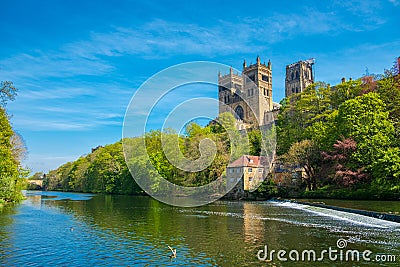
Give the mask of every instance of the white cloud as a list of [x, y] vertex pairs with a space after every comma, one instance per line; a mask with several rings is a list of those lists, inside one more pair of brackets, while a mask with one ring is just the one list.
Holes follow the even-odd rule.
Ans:
[[79, 75], [99, 75], [110, 71], [114, 68], [104, 61], [98, 58], [96, 59], [92, 59], [81, 57], [72, 53], [67, 53], [60, 51], [50, 51], [46, 52], [40, 51], [36, 51], [30, 54], [24, 53], [4, 59], [0, 61], [0, 69], [2, 69], [2, 78], [9, 80], [19, 80], [22, 78], [28, 78], [32, 80], [39, 80], [43, 77], [71, 77]]
[[[23, 77], [39, 80], [43, 77], [72, 77], [80, 75], [102, 75], [114, 72], [115, 66], [106, 58], [127, 55], [133, 55], [148, 59], [166, 58], [176, 55], [194, 55], [213, 56], [250, 53], [267, 49], [269, 45], [290, 39], [299, 35], [329, 34], [345, 31], [360, 31], [373, 29], [385, 22], [383, 18], [370, 14], [374, 9], [379, 8], [379, 1], [360, 1], [355, 2], [343, 1], [336, 1], [324, 11], [320, 11], [313, 8], [302, 8], [300, 13], [276, 13], [272, 16], [260, 18], [246, 18], [233, 22], [221, 20], [209, 27], [189, 23], [180, 23], [156, 19], [135, 27], [116, 27], [108, 32], [92, 32], [87, 40], [76, 41], [68, 43], [53, 51], [35, 51], [14, 55], [0, 61], [0, 67], [3, 71], [3, 79], [17, 80]], [[340, 8], [353, 13], [359, 18], [351, 24], [345, 17], [340, 17]]]
[[46, 173], [50, 170], [55, 169], [56, 167], [68, 162], [76, 160], [80, 156], [76, 155], [62, 156], [57, 155], [45, 154], [28, 154], [28, 155], [27, 159], [22, 163], [26, 166], [32, 171], [31, 175], [32, 174], [36, 172], [46, 172]]

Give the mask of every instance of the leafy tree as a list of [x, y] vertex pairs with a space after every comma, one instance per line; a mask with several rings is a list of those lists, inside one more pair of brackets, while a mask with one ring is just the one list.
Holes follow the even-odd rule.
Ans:
[[0, 107], [0, 206], [2, 202], [16, 202], [22, 198], [20, 191], [21, 187], [20, 178], [20, 164], [15, 157], [13, 157], [12, 149], [12, 145], [10, 141], [14, 133], [8, 120], [8, 117], [6, 111]]
[[364, 166], [368, 171], [372, 171], [375, 162], [384, 155], [384, 151], [390, 147], [394, 134], [394, 129], [393, 125], [388, 118], [388, 113], [385, 109], [385, 105], [377, 93], [367, 93], [345, 102], [340, 106], [335, 121], [337, 125], [336, 132], [331, 135], [336, 135], [338, 140], [341, 137], [347, 138], [352, 137], [357, 144], [357, 150], [352, 154], [351, 159], [360, 166]]
[[22, 199], [21, 189], [24, 185], [22, 179], [27, 176], [27, 172], [21, 166], [20, 160], [22, 159], [25, 151], [22, 140], [13, 130], [10, 124], [7, 112], [6, 112], [5, 108], [7, 101], [14, 100], [17, 89], [13, 86], [12, 82], [7, 81], [3, 82], [0, 82], [0, 205], [4, 202], [16, 202]]
[[389, 113], [389, 120], [393, 123], [395, 130], [395, 136], [394, 140], [395, 144], [394, 145], [398, 147], [400, 146], [400, 86], [400, 75], [396, 74], [392, 71], [386, 71], [384, 77], [377, 82], [377, 91], [385, 104], [386, 109]]
[[333, 180], [339, 185], [347, 186], [352, 186], [364, 180], [369, 176], [363, 171], [363, 167], [358, 167], [358, 165], [353, 163], [349, 160], [357, 148], [357, 144], [352, 138], [348, 138], [343, 140], [339, 140], [333, 145], [334, 149], [332, 152], [322, 152], [323, 159], [326, 161], [329, 161], [334, 172]]
[[17, 95], [17, 88], [13, 86], [13, 83], [9, 81], [1, 81], [0, 84], [0, 106], [4, 108], [8, 101], [12, 101], [14, 100], [16, 95]]
[[281, 155], [287, 152], [292, 144], [307, 139], [312, 139], [317, 132], [325, 132], [324, 124], [328, 119], [332, 112], [330, 94], [331, 90], [329, 86], [324, 83], [316, 83], [309, 86], [301, 93], [292, 95], [287, 99], [281, 102], [282, 105], [280, 114], [278, 115], [277, 134], [278, 143], [277, 150], [278, 155]]
[[305, 168], [304, 169], [306, 176], [302, 178], [305, 182], [308, 190], [313, 190], [317, 189], [317, 179], [316, 181], [318, 167], [319, 167], [322, 159], [318, 148], [314, 142], [310, 140], [302, 140], [304, 141], [297, 142], [292, 145], [287, 153], [282, 156], [285, 163], [290, 165], [293, 167]]
[[384, 152], [383, 156], [376, 161], [373, 165], [373, 175], [375, 178], [375, 183], [379, 185], [393, 187], [400, 185], [400, 149], [397, 147], [392, 147]]

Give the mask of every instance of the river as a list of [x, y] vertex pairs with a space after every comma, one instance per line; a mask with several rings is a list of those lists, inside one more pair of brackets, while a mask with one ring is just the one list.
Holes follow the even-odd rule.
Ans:
[[[374, 266], [378, 265], [377, 260], [387, 261], [380, 266], [400, 266], [400, 224], [363, 216], [293, 203], [283, 203], [270, 201], [260, 202], [246, 202], [218, 201], [205, 206], [194, 208], [181, 208], [163, 204], [149, 197], [100, 195], [58, 192], [28, 191], [26, 200], [18, 206], [3, 208], [0, 212], [0, 266]], [[345, 257], [348, 250], [356, 250], [360, 252], [360, 259]], [[385, 202], [386, 209], [395, 210], [399, 207], [397, 202]], [[316, 252], [316, 259], [306, 253], [302, 261], [303, 250], [312, 250]], [[169, 245], [178, 251], [176, 258], [170, 258]], [[338, 252], [329, 255], [321, 251], [330, 249]], [[276, 251], [270, 258], [271, 250], [282, 250], [279, 259]], [[376, 200], [373, 204], [378, 207], [380, 202]], [[368, 250], [372, 253], [361, 254]], [[264, 257], [266, 248], [268, 257]], [[344, 206], [347, 201], [340, 201]], [[364, 205], [372, 205], [370, 201]]]

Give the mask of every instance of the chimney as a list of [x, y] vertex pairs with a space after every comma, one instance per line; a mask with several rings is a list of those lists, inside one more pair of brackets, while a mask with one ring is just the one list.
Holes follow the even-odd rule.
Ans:
[[346, 81], [345, 77], [344, 76], [341, 80], [342, 83], [345, 83]]

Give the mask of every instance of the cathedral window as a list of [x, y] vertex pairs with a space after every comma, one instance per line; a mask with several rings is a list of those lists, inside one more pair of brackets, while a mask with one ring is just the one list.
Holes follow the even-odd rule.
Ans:
[[240, 105], [236, 107], [235, 111], [235, 115], [236, 119], [238, 119], [243, 120], [244, 116], [244, 111], [243, 109]]
[[269, 77], [266, 75], [262, 75], [262, 80], [268, 82], [269, 82]]

